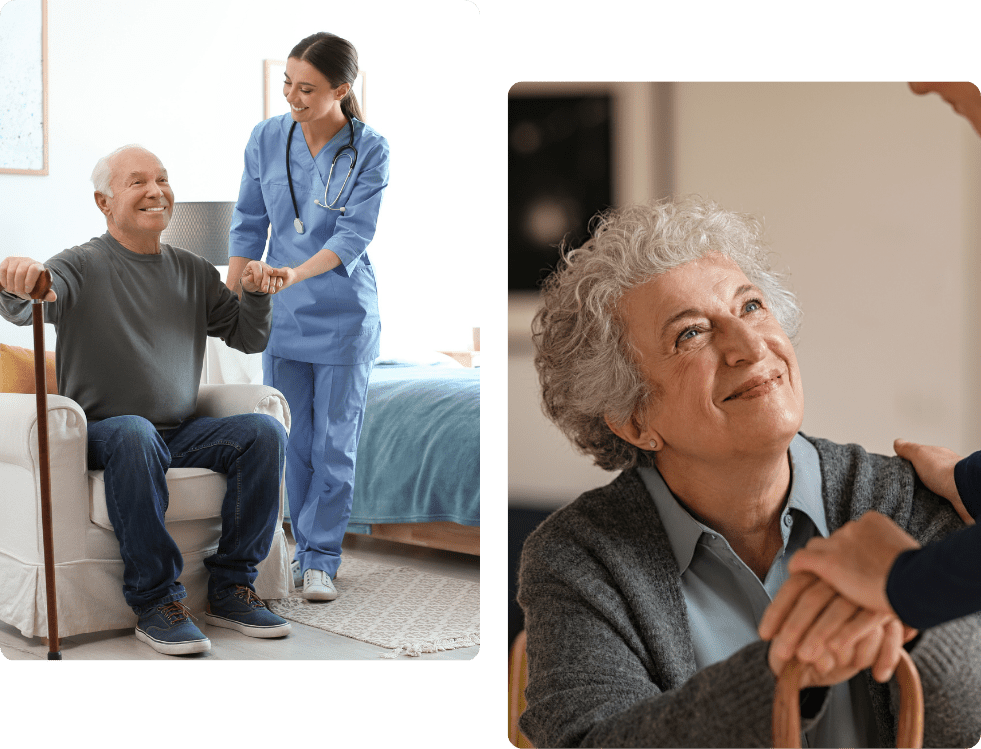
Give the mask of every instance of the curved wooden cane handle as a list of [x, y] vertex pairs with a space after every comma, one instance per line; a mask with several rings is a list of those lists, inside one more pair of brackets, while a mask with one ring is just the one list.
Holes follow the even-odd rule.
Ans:
[[[799, 693], [804, 667], [797, 659], [792, 659], [786, 666], [777, 682], [774, 701], [772, 724], [774, 747], [790, 747], [797, 748], [801, 747]], [[923, 692], [918, 672], [908, 653], [902, 649], [895, 675], [901, 690], [900, 711], [896, 746], [921, 749], [923, 738], [924, 714]]]
[[[39, 276], [29, 296], [34, 300], [43, 298], [51, 288], [52, 284], [52, 278], [49, 270], [45, 268]], [[1, 284], [0, 290], [5, 290]]]
[[48, 292], [51, 288], [52, 284], [52, 279], [50, 271], [45, 268], [38, 278], [35, 285], [30, 294], [32, 299], [42, 299]]

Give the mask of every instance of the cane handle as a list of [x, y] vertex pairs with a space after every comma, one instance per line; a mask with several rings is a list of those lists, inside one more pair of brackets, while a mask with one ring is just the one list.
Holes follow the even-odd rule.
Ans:
[[[52, 284], [52, 278], [49, 270], [45, 268], [38, 277], [34, 287], [30, 293], [30, 298], [34, 300], [40, 300], [50, 291]], [[0, 291], [5, 290], [0, 284]]]
[[51, 272], [45, 268], [39, 276], [30, 295], [33, 300], [41, 299], [50, 291], [52, 284]]
[[[795, 658], [787, 663], [776, 685], [772, 719], [774, 747], [790, 747], [797, 748], [801, 747], [799, 692], [801, 680], [805, 666]], [[911, 658], [905, 650], [901, 650], [899, 662], [895, 674], [901, 690], [899, 722], [897, 733], [897, 747], [922, 748], [924, 719], [924, 708], [922, 688], [918, 672]]]

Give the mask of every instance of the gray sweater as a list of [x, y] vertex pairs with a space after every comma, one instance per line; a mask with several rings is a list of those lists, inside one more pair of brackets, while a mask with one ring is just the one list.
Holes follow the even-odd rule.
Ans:
[[[527, 539], [521, 559], [518, 600], [525, 610], [529, 672], [528, 705], [520, 727], [536, 746], [772, 747], [771, 718], [775, 682], [767, 663], [768, 643], [754, 642], [723, 661], [696, 672], [693, 646], [676, 562], [651, 498], [637, 472], [630, 469], [606, 486], [589, 492], [551, 516]], [[859, 447], [809, 438], [818, 450], [829, 531], [873, 508], [891, 517], [922, 543], [945, 535], [962, 524], [947, 502], [922, 487], [907, 461], [867, 453]], [[923, 681], [926, 713], [924, 747], [974, 747], [981, 734], [981, 615], [972, 615], [923, 632], [910, 651]], [[898, 692], [895, 681], [882, 686], [866, 671], [878, 732], [885, 746], [895, 746]], [[828, 690], [810, 690], [823, 699]]]
[[[77, 401], [91, 422], [119, 415], [141, 415], [159, 428], [173, 427], [192, 414], [196, 404], [207, 336], [221, 336], [229, 346], [250, 354], [264, 350], [271, 325], [271, 299], [267, 295], [244, 293], [241, 301], [225, 287], [216, 268], [206, 260], [183, 249], [162, 245], [160, 255], [142, 255], [126, 249], [108, 233], [54, 256], [44, 264], [51, 272], [57, 301], [45, 304], [45, 319], [56, 327], [56, 367], [59, 393]], [[0, 315], [18, 325], [31, 324], [31, 303], [3, 291], [0, 295]]]

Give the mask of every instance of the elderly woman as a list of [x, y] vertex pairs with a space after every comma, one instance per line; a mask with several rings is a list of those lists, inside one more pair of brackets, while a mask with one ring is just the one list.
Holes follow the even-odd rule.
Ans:
[[[529, 537], [522, 556], [518, 599], [526, 614], [529, 685], [521, 728], [537, 746], [770, 746], [774, 679], [785, 661], [756, 635], [760, 618], [787, 575], [786, 562], [796, 550], [874, 507], [922, 543], [958, 527], [959, 519], [947, 503], [917, 483], [909, 463], [798, 434], [803, 414], [803, 388], [793, 345], [801, 316], [793, 297], [770, 271], [758, 221], [693, 197], [612, 211], [599, 219], [586, 246], [566, 254], [563, 265], [547, 282], [533, 331], [545, 411], [577, 447], [619, 477], [556, 512]], [[805, 746], [892, 746], [896, 736], [895, 684], [877, 682], [891, 674], [904, 636], [896, 620], [881, 620], [847, 657], [822, 653], [808, 673], [801, 700]], [[923, 680], [926, 707], [925, 746], [972, 746], [981, 731], [981, 661], [963, 656], [981, 647], [981, 619], [969, 617], [926, 631], [907, 644]], [[836, 598], [845, 621], [865, 614]]]

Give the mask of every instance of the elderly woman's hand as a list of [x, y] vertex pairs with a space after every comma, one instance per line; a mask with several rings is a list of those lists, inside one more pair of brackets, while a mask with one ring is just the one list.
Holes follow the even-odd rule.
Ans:
[[812, 574], [798, 572], [786, 582], [765, 614], [760, 626], [761, 639], [772, 641], [769, 653], [769, 665], [775, 676], [779, 676], [787, 662], [793, 657], [809, 665], [804, 674], [802, 686], [830, 685], [845, 681], [866, 668], [872, 668], [873, 677], [882, 682], [890, 679], [898, 663], [901, 646], [915, 635], [915, 631], [905, 627], [895, 616], [862, 609], [836, 593], [832, 587]]

